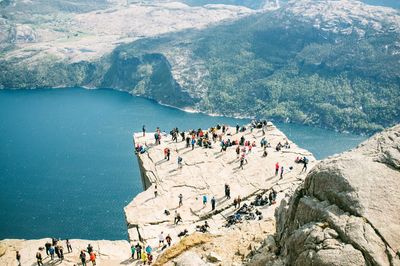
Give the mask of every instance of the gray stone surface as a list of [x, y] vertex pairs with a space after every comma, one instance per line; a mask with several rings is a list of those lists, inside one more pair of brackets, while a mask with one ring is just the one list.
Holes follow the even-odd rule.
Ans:
[[281, 248], [280, 253], [288, 265], [400, 265], [400, 260], [396, 254], [400, 248], [400, 124], [374, 136], [353, 150], [320, 162], [307, 176], [304, 185], [298, 188], [291, 197], [284, 200], [276, 211], [277, 227], [277, 232], [276, 236], [278, 244]]

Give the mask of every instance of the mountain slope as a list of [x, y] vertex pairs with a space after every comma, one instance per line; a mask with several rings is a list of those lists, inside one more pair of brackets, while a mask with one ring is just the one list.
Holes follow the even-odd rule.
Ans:
[[125, 90], [137, 95], [145, 96], [170, 105], [226, 115], [263, 117], [321, 126], [343, 131], [351, 131], [361, 133], [372, 133], [400, 121], [400, 18], [399, 11], [388, 8], [369, 6], [356, 1], [304, 0], [291, 1], [279, 9], [261, 12], [241, 19], [202, 29], [191, 29], [138, 40], [132, 43], [120, 45], [110, 54], [98, 60], [88, 62], [82, 61], [71, 64], [67, 61], [53, 62], [52, 57], [42, 59], [33, 66], [21, 64], [18, 58], [0, 62], [0, 83], [5, 87], [40, 87], [69, 86], [108, 87]]

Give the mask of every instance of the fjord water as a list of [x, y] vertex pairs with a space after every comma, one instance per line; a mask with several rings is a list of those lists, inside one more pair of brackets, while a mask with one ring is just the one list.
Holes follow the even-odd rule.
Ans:
[[[144, 123], [149, 131], [158, 127], [167, 131], [176, 126], [182, 129], [203, 128], [219, 123], [236, 124], [249, 122], [249, 120], [218, 117], [189, 113], [163, 106], [151, 101], [113, 90], [87, 90], [74, 88], [70, 89], [38, 90], [0, 90], [0, 238], [37, 238], [48, 237], [98, 239], [126, 239], [127, 235], [123, 208], [142, 188], [137, 162], [132, 149], [132, 132], [140, 130]], [[319, 159], [355, 146], [365, 138], [348, 134], [341, 134], [326, 130], [291, 124], [277, 124], [297, 144], [313, 152]]]

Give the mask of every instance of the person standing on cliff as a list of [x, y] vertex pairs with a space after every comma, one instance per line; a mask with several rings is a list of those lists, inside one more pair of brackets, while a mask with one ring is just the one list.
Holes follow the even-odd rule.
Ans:
[[279, 167], [280, 169], [278, 161], [275, 165], [275, 176], [277, 176], [279, 172]]
[[49, 253], [52, 261], [54, 258], [55, 249], [54, 246], [50, 246], [49, 251]]
[[19, 252], [20, 251], [16, 251], [16, 259], [18, 263], [18, 266], [21, 266], [21, 261], [20, 263], [21, 257], [21, 256]]
[[214, 196], [213, 196], [211, 200], [212, 210], [213, 212], [215, 210], [216, 200]]
[[72, 247], [70, 241], [69, 243], [69, 239], [66, 239], [66, 244], [68, 252], [71, 253], [72, 251]]
[[45, 244], [46, 253], [47, 257], [49, 254], [49, 250], [51, 246], [51, 244], [48, 240]]
[[305, 171], [306, 173], [307, 170], [308, 158], [304, 157], [302, 161], [303, 161], [303, 167], [301, 171], [301, 172]]
[[141, 254], [142, 248], [140, 244], [138, 242], [136, 246], [135, 245], [137, 255], [137, 259], [141, 259]]
[[143, 137], [145, 137], [145, 135], [146, 129], [144, 124], [142, 127]]
[[93, 266], [97, 265], [96, 264], [96, 255], [94, 251], [93, 251], [89, 253], [90, 257], [90, 261], [91, 261]]
[[82, 266], [86, 266], [86, 254], [84, 250], [81, 250], [80, 255], [80, 257], [79, 255], [82, 265]]
[[281, 166], [280, 179], [283, 179], [284, 168], [285, 167]]
[[203, 205], [204, 207], [207, 203], [207, 195], [203, 195]]
[[238, 134], [240, 126], [237, 124], [236, 127], [236, 134]]
[[37, 265], [39, 265], [37, 266], [43, 265], [42, 259], [42, 255], [40, 251], [40, 247], [36, 254]]
[[177, 160], [178, 164], [178, 168], [182, 168], [182, 164], [183, 158], [179, 156], [178, 156]]
[[157, 197], [158, 193], [157, 189], [157, 185], [155, 185], [154, 191], [155, 199]]
[[178, 198], [179, 196], [179, 202], [178, 206], [181, 207], [183, 204], [183, 195], [181, 194], [179, 194]]
[[164, 236], [162, 231], [159, 236], [159, 247], [162, 245], [164, 245]]

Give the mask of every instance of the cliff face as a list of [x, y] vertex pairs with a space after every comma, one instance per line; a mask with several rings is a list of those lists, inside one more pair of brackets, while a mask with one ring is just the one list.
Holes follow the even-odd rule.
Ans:
[[374, 136], [355, 149], [337, 156], [321, 161], [308, 175], [303, 186], [298, 189], [290, 199], [284, 200], [276, 212], [277, 226], [277, 242], [281, 247], [280, 256], [290, 265], [400, 265], [399, 255], [400, 245], [400, 173], [400, 124]]
[[[193, 150], [179, 137], [177, 142], [171, 140], [171, 136], [162, 136], [161, 145], [154, 145], [154, 133], [147, 133], [145, 137], [141, 134], [135, 134], [134, 139], [136, 145], [144, 145], [148, 147], [147, 152], [138, 155], [143, 180], [147, 190], [137, 195], [131, 203], [124, 208], [128, 225], [129, 240], [134, 243], [142, 241], [154, 247], [158, 247], [158, 235], [162, 232], [171, 235], [175, 248], [165, 250], [153, 249], [166, 262], [185, 260], [185, 255], [179, 256], [183, 251], [171, 256], [174, 249], [191, 249], [203, 263], [219, 260], [225, 265], [241, 264], [256, 248], [260, 246], [266, 233], [271, 233], [275, 230], [274, 211], [277, 204], [254, 207], [262, 216], [256, 215], [255, 219], [245, 219], [244, 215], [242, 221], [229, 227], [225, 227], [228, 218], [238, 210], [233, 204], [233, 199], [241, 196], [243, 204], [251, 205], [257, 195], [267, 196], [273, 187], [278, 192], [277, 201], [279, 203], [285, 192], [295, 189], [304, 179], [306, 172], [301, 172], [303, 165], [294, 162], [297, 157], [307, 156], [309, 160], [309, 170], [315, 164], [315, 160], [309, 152], [298, 147], [288, 139], [290, 147], [276, 152], [275, 147], [279, 142], [283, 143], [287, 140], [286, 136], [275, 127], [271, 125], [263, 136], [261, 128], [237, 133], [235, 128], [230, 128], [224, 135], [220, 129], [216, 134], [221, 135], [223, 140], [238, 140], [242, 137], [256, 145], [246, 156], [247, 161], [241, 170], [239, 160], [235, 151], [237, 146], [228, 147], [226, 151], [221, 151], [220, 141], [212, 142], [212, 148], [206, 148], [196, 145]], [[202, 226], [206, 220], [210, 226], [207, 241], [201, 241], [202, 237], [194, 235], [194, 242], [198, 244], [182, 248], [183, 243], [179, 241], [178, 234], [186, 229], [190, 235], [196, 232], [196, 226]], [[263, 158], [263, 150], [260, 146], [260, 141], [264, 136], [272, 147], [267, 148], [268, 156]], [[277, 162], [284, 167], [284, 174], [280, 180], [280, 173], [275, 176], [275, 166]], [[175, 226], [174, 222], [175, 211], [179, 212], [183, 221]], [[229, 184], [231, 200], [225, 197], [224, 185]], [[170, 160], [165, 159], [164, 154], [165, 147], [171, 150]], [[210, 203], [213, 196], [216, 200], [216, 208], [213, 212]], [[183, 166], [178, 168], [177, 157], [183, 157]], [[207, 196], [207, 204], [202, 203], [204, 194]], [[179, 197], [182, 193], [182, 206], [179, 206]], [[155, 193], [157, 185], [157, 197]]]

